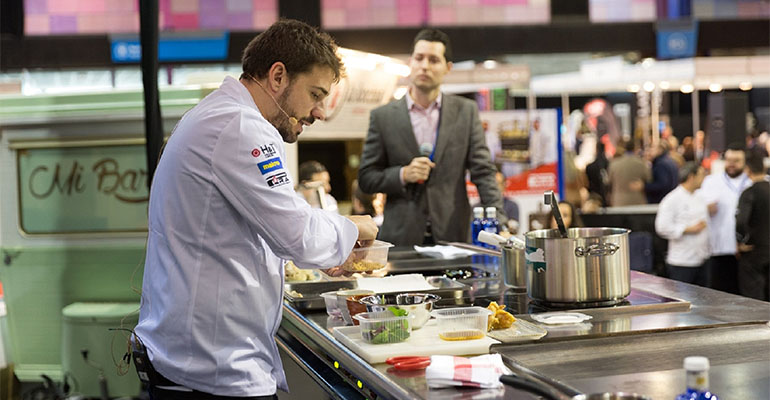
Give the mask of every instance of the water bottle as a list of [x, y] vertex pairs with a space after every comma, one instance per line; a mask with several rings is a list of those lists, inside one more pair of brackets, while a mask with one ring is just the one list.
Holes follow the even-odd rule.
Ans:
[[[499, 222], [496, 217], [496, 207], [486, 207], [485, 211], [486, 213], [486, 217], [483, 222], [483, 230], [495, 234], [499, 234], [500, 229]], [[484, 260], [486, 264], [490, 264], [495, 266], [499, 265], [499, 257], [493, 256], [485, 256]], [[486, 244], [485, 246], [489, 248], [494, 248], [494, 246]]]
[[499, 222], [496, 217], [496, 207], [486, 207], [485, 212], [486, 210], [486, 218], [484, 221], [484, 230], [491, 233], [499, 234], [500, 229]]
[[686, 371], [686, 391], [676, 397], [676, 400], [718, 400], [717, 396], [708, 391], [709, 381], [709, 369], [710, 367], [708, 357], [692, 356], [684, 358], [684, 367]]
[[[483, 229], [484, 211], [483, 207], [473, 207], [473, 216], [474, 218], [471, 224], [472, 238], [472, 244], [477, 245], [483, 245], [478, 240], [478, 236], [479, 232]], [[473, 264], [482, 263], [483, 259], [481, 255], [475, 254], [471, 256], [471, 261]]]

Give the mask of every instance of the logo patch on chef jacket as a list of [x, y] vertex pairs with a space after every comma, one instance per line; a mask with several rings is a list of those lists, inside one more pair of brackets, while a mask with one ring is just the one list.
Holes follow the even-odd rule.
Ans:
[[276, 155], [277, 151], [275, 147], [275, 144], [271, 143], [258, 147], [265, 156], [266, 157], [272, 157]]
[[260, 150], [256, 148], [254, 148], [251, 153], [252, 156], [256, 158], [260, 156], [261, 154]]
[[277, 158], [272, 158], [257, 164], [262, 175], [277, 170], [282, 169], [282, 163], [279, 157], [275, 157]]
[[280, 172], [280, 173], [270, 176], [266, 178], [266, 182], [268, 186], [272, 188], [284, 185], [290, 183], [290, 180], [286, 172]]

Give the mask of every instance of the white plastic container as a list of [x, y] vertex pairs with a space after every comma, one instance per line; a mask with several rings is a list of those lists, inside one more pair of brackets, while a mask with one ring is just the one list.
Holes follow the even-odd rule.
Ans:
[[411, 334], [411, 324], [408, 316], [396, 316], [390, 311], [383, 311], [379, 312], [369, 312], [357, 314], [353, 316], [359, 323], [362, 338], [368, 343], [375, 344], [382, 344], [403, 342], [409, 338]]
[[486, 334], [488, 317], [493, 313], [489, 310], [481, 307], [459, 307], [434, 310], [430, 314], [435, 317], [437, 321], [438, 334], [441, 339], [450, 341], [463, 340], [471, 340], [483, 338]]

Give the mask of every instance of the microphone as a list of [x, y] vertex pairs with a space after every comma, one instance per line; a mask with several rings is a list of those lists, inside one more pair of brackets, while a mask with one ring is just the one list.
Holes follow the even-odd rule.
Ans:
[[[412, 194], [413, 199], [416, 199], [420, 197], [425, 189], [425, 180], [418, 180], [413, 187]], [[422, 143], [419, 147], [420, 154], [425, 157], [429, 157], [433, 152], [434, 147], [432, 143]]]
[[[270, 93], [264, 88], [260, 82], [250, 75], [246, 75], [251, 79], [271, 98], [274, 103], [287, 119], [289, 123], [293, 126], [299, 124], [299, 120], [295, 117], [289, 115], [280, 105], [271, 93]], [[431, 147], [432, 150], [432, 144]]]
[[419, 147], [420, 154], [424, 156], [428, 157], [432, 154], [434, 147], [432, 143], [422, 143]]
[[[433, 153], [433, 144], [431, 143], [422, 143], [419, 147], [420, 154], [423, 156], [428, 157]], [[416, 183], [420, 184], [423, 184], [425, 180], [420, 180]]]

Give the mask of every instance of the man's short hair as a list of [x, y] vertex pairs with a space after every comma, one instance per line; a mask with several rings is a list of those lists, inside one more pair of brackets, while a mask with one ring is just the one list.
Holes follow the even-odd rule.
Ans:
[[299, 165], [298, 170], [298, 178], [300, 183], [304, 182], [311, 181], [314, 174], [319, 173], [326, 172], [327, 170], [324, 165], [317, 161], [313, 160], [309, 160], [304, 162]]
[[413, 44], [412, 53], [414, 52], [414, 48], [418, 41], [423, 40], [431, 42], [439, 42], [445, 45], [445, 49], [444, 56], [446, 61], [449, 62], [452, 60], [452, 52], [451, 43], [449, 38], [447, 34], [437, 29], [428, 28], [422, 30], [418, 32], [414, 39]]
[[730, 150], [731, 151], [741, 151], [745, 153], [745, 144], [738, 142], [732, 142], [727, 146], [726, 151]]
[[684, 183], [690, 176], [697, 174], [700, 167], [698, 163], [691, 161], [684, 164], [679, 170], [679, 179], [680, 183]]
[[340, 58], [337, 53], [337, 45], [329, 35], [321, 32], [303, 22], [289, 19], [281, 19], [251, 40], [243, 52], [242, 61], [243, 72], [241, 78], [250, 76], [259, 79], [265, 78], [270, 68], [277, 62], [282, 62], [285, 66], [289, 76], [309, 72], [316, 66], [329, 67], [334, 74], [335, 82], [344, 74], [344, 67]]
[[761, 151], [757, 150], [753, 150], [749, 152], [746, 161], [746, 165], [752, 174], [759, 174], [765, 172], [764, 163], [764, 155]]

